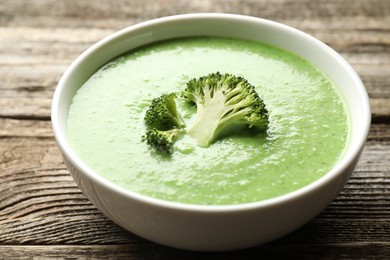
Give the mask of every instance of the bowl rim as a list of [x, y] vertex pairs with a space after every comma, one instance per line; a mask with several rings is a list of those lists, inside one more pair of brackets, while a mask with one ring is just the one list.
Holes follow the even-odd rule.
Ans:
[[[324, 43], [304, 32], [284, 24], [261, 18], [238, 14], [220, 13], [190, 13], [157, 18], [132, 25], [107, 36], [94, 44], [86, 50], [78, 57], [72, 63], [66, 70], [58, 83], [53, 96], [51, 108], [51, 119], [54, 135], [57, 143], [64, 157], [84, 175], [85, 175], [92, 181], [114, 192], [133, 200], [155, 206], [173, 210], [222, 213], [248, 211], [260, 208], [271, 207], [290, 202], [308, 194], [325, 185], [341, 175], [345, 171], [356, 161], [365, 144], [371, 124], [371, 112], [368, 95], [364, 86], [358, 75], [347, 61], [339, 54]], [[294, 191], [275, 197], [263, 200], [239, 204], [219, 205], [212, 205], [192, 204], [165, 200], [151, 197], [132, 191], [112, 182], [96, 173], [83, 162], [72, 149], [61, 129], [61, 125], [59, 117], [59, 104], [66, 85], [65, 83], [67, 79], [73, 72], [80, 62], [86, 59], [97, 51], [103, 46], [120, 37], [124, 36], [128, 33], [138, 29], [147, 27], [158, 24], [170, 22], [180, 22], [181, 20], [206, 19], [234, 20], [250, 22], [261, 24], [267, 26], [285, 30], [305, 38], [315, 44], [324, 49], [347, 70], [362, 98], [365, 114], [361, 115], [361, 119], [363, 128], [357, 142], [353, 146], [349, 145], [342, 159], [328, 172], [318, 179]]]

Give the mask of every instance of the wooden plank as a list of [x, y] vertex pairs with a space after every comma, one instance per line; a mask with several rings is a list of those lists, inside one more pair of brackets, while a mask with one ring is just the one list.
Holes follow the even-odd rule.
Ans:
[[[373, 17], [382, 17], [389, 14], [389, 6], [387, 0], [345, 0], [341, 3], [337, 0], [331, 0], [320, 2], [315, 2], [308, 0], [291, 1], [289, 0], [276, 0], [254, 1], [217, 0], [213, 1], [203, 0], [196, 1], [178, 0], [168, 0], [156, 2], [152, 0], [138, 1], [123, 1], [114, 5], [110, 4], [103, 0], [94, 1], [94, 5], [85, 1], [69, 0], [58, 3], [57, 2], [41, 0], [30, 1], [16, 0], [3, 0], [2, 5], [8, 7], [2, 9], [2, 17], [0, 25], [11, 25], [15, 26], [26, 23], [25, 19], [28, 19], [32, 26], [44, 24], [49, 27], [54, 26], [53, 22], [60, 23], [62, 19], [75, 21], [69, 24], [62, 22], [62, 24], [71, 27], [79, 27], [79, 20], [84, 21], [83, 26], [110, 26], [110, 20], [115, 19], [119, 20], [128, 19], [147, 19], [152, 17], [170, 15], [178, 13], [199, 12], [232, 12], [259, 16], [267, 18], [280, 19], [308, 20], [317, 18], [336, 17], [354, 17], [358, 16]], [[51, 23], [46, 22], [45, 18], [51, 21]], [[20, 15], [12, 15], [16, 13]], [[30, 19], [33, 17], [37, 19]]]
[[[285, 259], [288, 255], [288, 259], [313, 259], [314, 255], [316, 259], [387, 259], [390, 253], [390, 243], [358, 243], [350, 244], [346, 243], [338, 244], [293, 244], [285, 245], [271, 244], [248, 249], [229, 252], [216, 253], [192, 252], [174, 249], [147, 243], [130, 243], [132, 244], [114, 245], [84, 246], [80, 245], [28, 246], [0, 246], [0, 258], [5, 259], [73, 259], [190, 259], [204, 259], [208, 258], [213, 259], [257, 259], [261, 258], [270, 259]], [[308, 253], [308, 248], [310, 251], [310, 256]]]
[[[0, 39], [0, 78], [2, 78], [0, 101], [0, 117], [49, 119], [51, 98], [58, 80], [69, 64], [84, 50], [97, 41], [115, 31], [140, 21], [170, 14], [163, 11], [165, 7], [173, 6], [173, 1], [166, 1], [159, 6], [159, 12], [143, 12], [152, 6], [149, 1], [133, 2], [128, 5], [124, 4], [107, 8], [106, 4], [90, 6], [84, 2], [71, 0], [60, 4], [42, 0], [27, 3], [29, 8], [25, 8], [25, 1], [7, 1], [1, 3], [2, 15], [0, 21]], [[243, 1], [238, 4], [230, 0], [228, 5], [219, 0], [212, 3], [208, 1], [190, 2], [180, 0], [177, 6], [183, 13], [188, 8], [192, 10], [227, 8], [246, 14], [273, 19], [306, 31], [339, 51], [352, 65], [362, 77], [371, 99], [374, 122], [389, 122], [390, 109], [390, 40], [388, 36], [390, 31], [390, 6], [386, 0], [360, 1], [328, 1], [324, 4], [315, 4], [311, 10], [306, 7], [314, 5], [309, 0], [293, 1], [263, 1], [259, 2]], [[294, 10], [299, 10], [302, 17], [307, 19], [297, 19], [289, 15]], [[95, 16], [85, 16], [85, 12], [79, 12], [89, 7]], [[121, 19], [122, 15], [130, 16], [130, 19]], [[111, 17], [109, 21], [96, 18]], [[283, 10], [289, 9], [285, 12], [277, 9], [278, 5]], [[349, 8], [340, 8], [341, 4]], [[41, 12], [44, 7], [47, 12]], [[67, 27], [63, 26], [65, 19]], [[77, 23], [77, 27], [71, 25]]]
[[51, 122], [47, 120], [24, 120], [8, 118], [0, 118], [0, 138], [29, 137], [41, 138], [46, 137], [53, 137], [53, 132], [51, 126]]
[[[66, 67], [64, 64], [58, 65], [54, 64], [42, 65], [20, 64], [15, 67], [15, 65], [5, 64], [0, 69], [0, 76], [3, 80], [0, 89], [1, 93], [0, 98], [0, 117], [21, 118], [31, 117], [32, 118], [49, 119], [51, 102], [53, 93], [60, 76]], [[390, 117], [390, 77], [390, 51], [388, 55], [377, 55], [382, 57], [377, 60], [362, 61], [354, 56], [348, 58], [351, 60], [358, 60], [354, 65], [361, 77], [369, 93], [372, 109], [374, 119], [377, 118], [376, 122], [387, 121], [384, 118]], [[2, 58], [0, 52], [0, 60]], [[384, 61], [379, 59], [385, 59]]]
[[[25, 137], [13, 137], [13, 133], [6, 128], [0, 142], [0, 228], [0, 244], [76, 244], [137, 243], [141, 240], [135, 236], [124, 231], [101, 214], [84, 196], [73, 181], [63, 163], [53, 138], [44, 131], [37, 131], [35, 139], [27, 133]], [[390, 200], [388, 196], [390, 189], [390, 161], [385, 158], [390, 158], [390, 129], [387, 124], [379, 125], [375, 124], [372, 127], [368, 141], [356, 170], [342, 192], [326, 210], [309, 224], [284, 239], [285, 243], [325, 243], [380, 242], [389, 242], [390, 224]], [[20, 119], [6, 125], [13, 126], [22, 134], [31, 125]], [[48, 127], [47, 124], [40, 125], [34, 121], [30, 124], [38, 124], [36, 129]]]

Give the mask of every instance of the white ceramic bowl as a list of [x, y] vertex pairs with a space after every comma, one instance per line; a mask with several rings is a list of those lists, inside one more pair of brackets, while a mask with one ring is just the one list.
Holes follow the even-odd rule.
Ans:
[[[319, 214], [334, 198], [346, 183], [355, 167], [367, 137], [371, 118], [368, 96], [362, 82], [348, 63], [339, 55], [329, 47], [305, 33], [284, 25], [270, 21], [246, 16], [226, 14], [188, 14], [157, 19], [128, 27], [100, 41], [87, 50], [72, 63], [61, 79], [55, 92], [52, 104], [52, 123], [56, 139], [66, 164], [79, 187], [98, 209], [111, 219], [126, 229], [146, 239], [165, 245], [183, 249], [209, 251], [216, 251], [240, 249], [269, 242], [297, 229]], [[264, 42], [292, 52], [306, 59], [317, 66], [338, 85], [345, 96], [350, 110], [352, 122], [352, 134], [349, 148], [343, 159], [328, 173], [318, 180], [298, 190], [279, 197], [257, 202], [238, 205], [216, 206], [191, 205], [165, 201], [141, 195], [117, 186], [97, 174], [80, 160], [70, 146], [67, 139], [67, 114], [73, 97], [78, 89], [94, 72], [111, 59], [133, 48], [157, 41], [172, 38], [199, 35], [221, 36], [240, 38]]]

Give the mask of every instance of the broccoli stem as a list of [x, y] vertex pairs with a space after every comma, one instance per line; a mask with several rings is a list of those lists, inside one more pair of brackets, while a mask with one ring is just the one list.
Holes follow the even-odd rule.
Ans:
[[190, 136], [197, 141], [198, 145], [202, 147], [208, 147], [210, 143], [214, 140], [214, 136], [218, 129], [221, 128], [220, 120], [227, 111], [225, 110], [229, 109], [224, 105], [225, 96], [216, 94], [212, 99], [209, 95], [205, 95], [204, 103], [208, 106], [200, 106], [197, 108], [197, 112], [195, 120], [191, 126], [187, 131]]

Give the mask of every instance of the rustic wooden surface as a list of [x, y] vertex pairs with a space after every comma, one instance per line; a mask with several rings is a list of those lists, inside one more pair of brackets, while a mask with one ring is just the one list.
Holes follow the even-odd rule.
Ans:
[[[326, 0], [322, 1], [302, 0], [249, 0], [233, 1], [213, 0], [107, 1], [0, 0], [0, 259], [60, 258], [195, 259], [211, 256], [218, 259], [239, 259], [267, 257], [310, 258], [332, 258], [381, 259], [390, 258], [390, 14], [390, 0]], [[277, 241], [250, 249], [226, 253], [199, 253], [176, 250], [151, 243], [123, 230], [100, 213], [77, 188], [63, 163], [53, 137], [50, 122], [50, 105], [53, 92], [60, 77], [70, 63], [87, 47], [113, 32], [141, 21], [163, 16], [191, 12], [217, 12], [238, 13], [271, 19], [300, 29], [320, 39], [341, 53], [352, 65], [360, 75], [370, 95], [373, 117], [373, 122], [368, 141], [356, 170], [345, 188], [332, 204], [320, 215], [301, 229]]]

